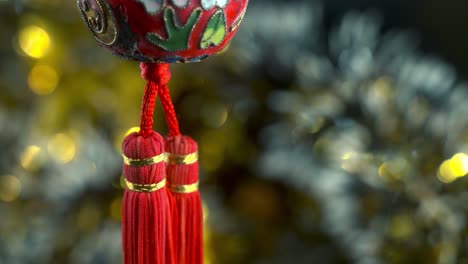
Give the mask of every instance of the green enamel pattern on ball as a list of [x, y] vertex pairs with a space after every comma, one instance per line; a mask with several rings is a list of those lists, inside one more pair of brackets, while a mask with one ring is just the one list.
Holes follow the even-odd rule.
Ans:
[[156, 33], [148, 33], [147, 38], [150, 42], [164, 49], [164, 50], [172, 52], [185, 50], [189, 48], [189, 41], [191, 33], [194, 27], [198, 21], [201, 15], [201, 9], [195, 9], [191, 14], [188, 20], [185, 25], [181, 26], [178, 21], [173, 8], [165, 8], [164, 15], [165, 25], [168, 37], [164, 39]]
[[211, 47], [219, 46], [223, 41], [225, 37], [227, 32], [226, 27], [226, 20], [223, 11], [219, 10], [219, 11], [215, 12], [209, 21], [203, 34], [201, 41], [201, 48], [204, 49]]

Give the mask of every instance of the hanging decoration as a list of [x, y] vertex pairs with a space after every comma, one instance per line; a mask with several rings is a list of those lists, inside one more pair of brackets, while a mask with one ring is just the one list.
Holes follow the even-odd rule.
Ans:
[[[179, 125], [168, 87], [171, 76], [168, 63], [184, 63], [197, 62], [221, 51], [229, 42], [235, 34], [244, 16], [249, 0], [78, 0], [78, 7], [85, 22], [100, 46], [110, 50], [115, 55], [141, 62], [142, 77], [147, 81], [143, 99], [140, 121], [140, 131], [128, 135], [123, 142], [123, 171], [127, 188], [124, 192], [122, 214], [122, 231], [124, 258], [125, 264], [163, 264], [167, 263], [192, 264], [203, 263], [203, 242], [202, 205], [199, 191], [198, 156], [197, 143], [191, 138], [180, 133]], [[153, 129], [153, 113], [158, 95], [164, 110], [170, 135], [164, 138]]]

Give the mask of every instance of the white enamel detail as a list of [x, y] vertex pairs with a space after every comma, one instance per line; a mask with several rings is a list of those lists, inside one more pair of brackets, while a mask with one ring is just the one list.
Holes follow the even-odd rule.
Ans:
[[180, 8], [186, 7], [188, 5], [189, 1], [190, 0], [173, 0], [174, 5]]
[[141, 3], [144, 5], [145, 9], [148, 13], [153, 14], [159, 11], [161, 8], [163, 4], [163, 0], [136, 0], [136, 1]]
[[207, 10], [208, 10], [216, 6], [222, 8], [223, 8], [227, 5], [228, 1], [229, 0], [201, 0], [201, 4], [204, 9]]
[[223, 8], [227, 5], [228, 1], [229, 0], [217, 0], [217, 6]]

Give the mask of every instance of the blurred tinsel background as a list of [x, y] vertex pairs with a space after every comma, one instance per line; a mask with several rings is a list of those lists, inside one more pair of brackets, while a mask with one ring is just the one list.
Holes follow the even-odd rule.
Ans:
[[[205, 216], [206, 263], [468, 263], [468, 168], [468, 82], [468, 29], [465, 22], [468, 2], [460, 0], [400, 1], [355, 0], [293, 1], [252, 0], [244, 24], [229, 49], [221, 55], [198, 64], [172, 66], [173, 78], [170, 84], [183, 131], [199, 141]], [[0, 0], [0, 192], [0, 264], [53, 263], [121, 263], [120, 212], [122, 194], [120, 144], [123, 137], [137, 125], [144, 84], [137, 63], [116, 58], [97, 46], [81, 20], [74, 1], [44, 0]], [[165, 133], [162, 111], [158, 108], [156, 129]]]

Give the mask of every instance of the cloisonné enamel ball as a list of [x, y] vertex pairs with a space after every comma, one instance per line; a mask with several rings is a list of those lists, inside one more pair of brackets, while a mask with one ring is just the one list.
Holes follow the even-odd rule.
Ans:
[[78, 0], [78, 6], [84, 19], [92, 33], [100, 45], [110, 50], [115, 54], [123, 57], [144, 62], [158, 62], [162, 63], [185, 62], [196, 62], [220, 51], [229, 43], [241, 23], [247, 7], [248, 0]]

